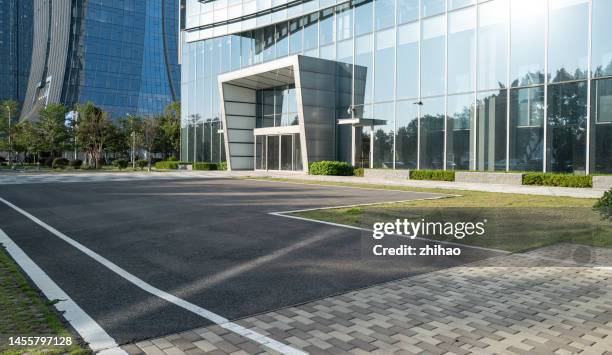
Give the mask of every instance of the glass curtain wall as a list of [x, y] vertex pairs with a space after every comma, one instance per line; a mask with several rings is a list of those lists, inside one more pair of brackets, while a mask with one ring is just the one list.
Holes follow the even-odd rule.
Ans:
[[[221, 37], [186, 44], [183, 49], [183, 100], [182, 159], [194, 159], [190, 116], [199, 115], [202, 139], [195, 138], [211, 148], [199, 149], [203, 159], [223, 159], [223, 145], [216, 149], [219, 133], [207, 140], [206, 126], [220, 125], [220, 106], [216, 78], [219, 74], [289, 55], [300, 54], [346, 63], [346, 72], [352, 75], [352, 96], [365, 94], [362, 107], [356, 107], [357, 117], [385, 120], [385, 125], [359, 128], [359, 162], [381, 168], [409, 168], [544, 171], [604, 173], [612, 171], [612, 59], [611, 22], [612, 0], [359, 0], [299, 15], [293, 19], [272, 23], [262, 17], [259, 28]], [[286, 124], [292, 122], [291, 92], [278, 94], [273, 90], [262, 94], [258, 126]], [[353, 64], [366, 68], [366, 82], [355, 81]], [[343, 106], [337, 109], [337, 118], [345, 118], [347, 109]], [[277, 112], [276, 101], [283, 101]]]

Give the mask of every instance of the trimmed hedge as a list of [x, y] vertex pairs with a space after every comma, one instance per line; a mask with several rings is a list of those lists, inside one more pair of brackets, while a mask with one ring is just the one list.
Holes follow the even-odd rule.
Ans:
[[227, 164], [224, 160], [224, 162], [220, 162], [218, 166], [218, 170], [223, 170], [223, 171], [227, 170]]
[[195, 170], [204, 170], [208, 171], [215, 170], [220, 170], [219, 168], [219, 164], [215, 163], [201, 162], [203, 163], [195, 163], [192, 165], [192, 169]]
[[69, 160], [65, 158], [55, 158], [52, 162], [52, 168], [54, 169], [58, 168], [63, 169], [67, 166], [69, 165]]
[[123, 159], [118, 159], [114, 161], [113, 160], [113, 165], [121, 170], [127, 168], [129, 163], [127, 160]]
[[160, 161], [155, 163], [155, 168], [158, 169], [178, 169], [179, 162], [177, 161]]
[[137, 160], [136, 162], [136, 166], [142, 170], [146, 167], [148, 166], [148, 160]]
[[321, 161], [311, 163], [309, 167], [309, 174], [314, 175], [325, 175], [348, 176], [354, 176], [354, 167], [347, 162], [335, 161]]
[[592, 176], [552, 173], [524, 173], [522, 179], [522, 184], [525, 185], [553, 186], [568, 187], [573, 187], [588, 188], [592, 187]]
[[83, 164], [83, 161], [79, 159], [74, 159], [76, 160], [70, 160], [69, 165], [75, 169], [80, 169]]
[[414, 180], [425, 180], [446, 181], [455, 181], [455, 171], [433, 170], [411, 170], [409, 173], [409, 179]]
[[355, 168], [354, 171], [354, 176], [359, 177], [364, 177], [364, 168]]

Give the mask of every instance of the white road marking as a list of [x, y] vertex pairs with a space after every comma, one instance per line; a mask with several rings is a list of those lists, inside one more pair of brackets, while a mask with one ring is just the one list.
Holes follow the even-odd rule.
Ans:
[[[441, 199], [453, 197], [458, 197], [461, 195], [443, 195], [435, 197], [414, 199], [389, 202], [380, 202], [327, 207], [313, 208], [306, 209], [275, 212], [268, 213], [271, 215], [301, 220], [311, 222], [330, 225], [345, 228], [370, 232], [374, 232], [372, 229], [325, 221], [291, 215], [294, 213], [320, 210], [348, 208], [377, 205], [416, 201]], [[422, 237], [415, 237], [415, 239], [443, 244], [454, 245], [464, 248], [469, 248], [506, 254], [510, 254], [512, 253], [504, 250], [470, 245], [465, 244]], [[410, 238], [404, 235], [403, 235], [391, 234], [394, 236]]]
[[223, 328], [254, 341], [266, 347], [284, 354], [308, 354], [300, 350], [287, 345], [232, 322], [221, 316], [166, 292], [151, 285], [125, 270], [117, 265], [54, 228], [31, 214], [8, 201], [0, 197], [0, 201], [28, 218], [51, 233], [84, 253], [117, 274], [147, 292], [207, 319]]
[[34, 283], [44, 294], [50, 300], [59, 300], [54, 306], [80, 335], [89, 345], [92, 350], [96, 352], [103, 351], [107, 353], [122, 354], [128, 354], [119, 347], [115, 340], [105, 332], [103, 328], [96, 322], [67, 295], [48, 275], [15, 244], [5, 232], [0, 229], [0, 244], [3, 244], [9, 254]]

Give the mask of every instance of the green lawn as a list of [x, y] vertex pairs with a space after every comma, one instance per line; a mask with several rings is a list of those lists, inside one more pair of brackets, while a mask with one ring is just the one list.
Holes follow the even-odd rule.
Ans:
[[395, 190], [433, 192], [444, 194], [455, 194], [460, 196], [434, 200], [423, 200], [349, 208], [326, 209], [295, 213], [302, 217], [362, 227], [372, 229], [374, 222], [393, 222], [397, 219], [415, 221], [466, 222], [487, 220], [485, 235], [478, 237], [472, 236], [459, 240], [451, 237], [445, 238], [435, 237], [440, 240], [449, 240], [460, 243], [482, 246], [514, 252], [524, 251], [561, 242], [567, 242], [602, 247], [612, 247], [612, 221], [603, 219], [591, 208], [596, 200], [563, 197], [511, 194], [441, 189], [429, 189], [376, 185], [309, 181], [304, 180], [270, 179], [278, 181], [291, 181], [309, 184], [332, 185], [375, 188]]
[[[0, 354], [62, 354], [66, 353], [77, 354], [91, 353], [84, 346], [79, 344], [76, 337], [68, 331], [52, 308], [51, 302], [47, 301], [30, 286], [18, 267], [8, 255], [4, 249], [0, 248]], [[73, 345], [62, 347], [9, 347], [8, 336], [72, 336]]]

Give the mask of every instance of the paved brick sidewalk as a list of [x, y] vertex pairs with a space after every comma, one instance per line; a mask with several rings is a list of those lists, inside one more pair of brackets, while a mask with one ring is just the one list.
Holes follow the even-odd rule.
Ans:
[[[445, 354], [489, 353], [510, 354], [536, 353], [540, 354], [557, 353], [612, 354], [612, 270], [603, 267], [612, 265], [612, 250], [563, 244], [528, 253], [500, 257], [461, 267], [446, 269], [243, 319], [236, 323], [287, 344], [313, 354], [341, 353], [414, 353]], [[248, 354], [271, 351], [216, 325], [122, 347], [130, 353], [165, 354], [183, 354], [218, 353]]]

